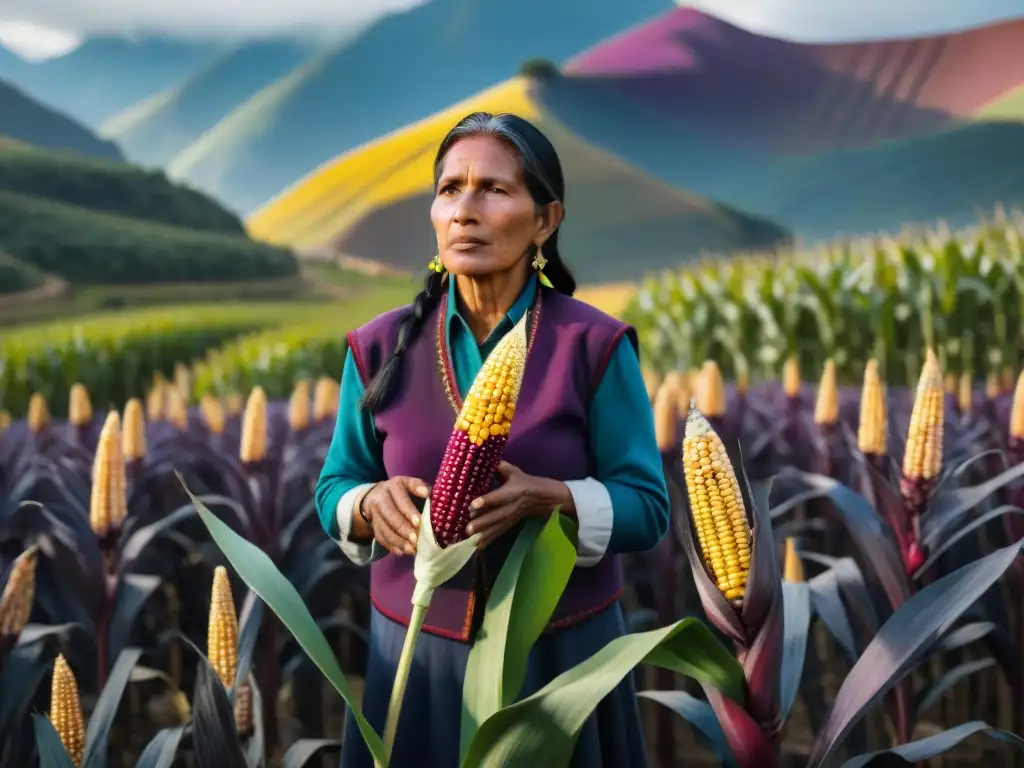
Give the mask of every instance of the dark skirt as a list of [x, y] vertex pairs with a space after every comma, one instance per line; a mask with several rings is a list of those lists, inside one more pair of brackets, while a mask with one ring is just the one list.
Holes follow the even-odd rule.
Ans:
[[[418, 638], [391, 761], [392, 768], [459, 768], [459, 738], [463, 681], [470, 645], [421, 632]], [[635, 689], [631, 674], [599, 703], [580, 733], [571, 764], [572, 768], [645, 768], [647, 763]], [[593, 655], [609, 641], [626, 633], [622, 610], [618, 603], [577, 625], [542, 635], [531, 651], [520, 699], [534, 693], [560, 674]], [[362, 708], [365, 716], [378, 734], [382, 734], [391, 691], [407, 628], [372, 609], [370, 650]], [[373, 761], [351, 715], [347, 716], [340, 768], [373, 768]]]

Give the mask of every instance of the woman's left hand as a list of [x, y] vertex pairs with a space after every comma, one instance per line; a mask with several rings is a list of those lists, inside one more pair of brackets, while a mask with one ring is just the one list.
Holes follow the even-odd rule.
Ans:
[[471, 521], [467, 528], [467, 534], [481, 533], [481, 537], [477, 546], [482, 549], [525, 517], [550, 514], [557, 506], [568, 515], [574, 511], [572, 497], [565, 483], [553, 479], [529, 475], [508, 462], [502, 461], [497, 471], [503, 482], [498, 488], [474, 500], [471, 506]]

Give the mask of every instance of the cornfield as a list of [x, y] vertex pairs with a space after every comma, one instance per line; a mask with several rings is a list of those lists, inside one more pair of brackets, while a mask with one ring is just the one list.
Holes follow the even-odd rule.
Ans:
[[783, 361], [793, 357], [803, 372], [819, 372], [827, 358], [835, 362], [840, 383], [855, 385], [869, 358], [878, 360], [882, 373], [891, 386], [912, 386], [923, 362], [922, 349], [934, 347], [944, 371], [951, 376], [969, 375], [972, 380], [1003, 377], [1021, 367], [1024, 344], [1024, 214], [997, 214], [994, 220], [957, 234], [945, 229], [909, 230], [899, 237], [840, 242], [809, 252], [762, 254], [715, 260], [646, 278], [623, 314], [638, 328], [645, 358], [655, 371], [698, 368], [705, 360], [716, 360], [727, 378], [772, 379], [779, 375]]

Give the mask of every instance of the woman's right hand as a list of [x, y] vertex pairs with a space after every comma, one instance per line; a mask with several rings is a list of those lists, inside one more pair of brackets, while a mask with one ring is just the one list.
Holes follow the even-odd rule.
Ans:
[[412, 496], [428, 499], [430, 488], [421, 479], [404, 476], [398, 476], [378, 483], [364, 496], [354, 512], [354, 521], [363, 528], [366, 524], [359, 514], [359, 509], [372, 527], [373, 538], [390, 552], [397, 555], [415, 555], [420, 523], [420, 515]]

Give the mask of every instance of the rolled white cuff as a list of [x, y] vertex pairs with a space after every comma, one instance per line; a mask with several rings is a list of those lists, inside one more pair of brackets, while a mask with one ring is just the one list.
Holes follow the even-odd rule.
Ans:
[[339, 531], [338, 543], [343, 553], [356, 565], [365, 565], [371, 562], [373, 551], [372, 542], [364, 544], [350, 540], [350, 535], [355, 503], [374, 483], [366, 483], [357, 486], [344, 493], [337, 504], [336, 515]]
[[566, 484], [573, 498], [578, 526], [577, 567], [591, 567], [597, 564], [606, 553], [610, 541], [613, 524], [613, 509], [611, 497], [605, 485], [593, 478], [587, 478], [581, 480], [567, 481]]

